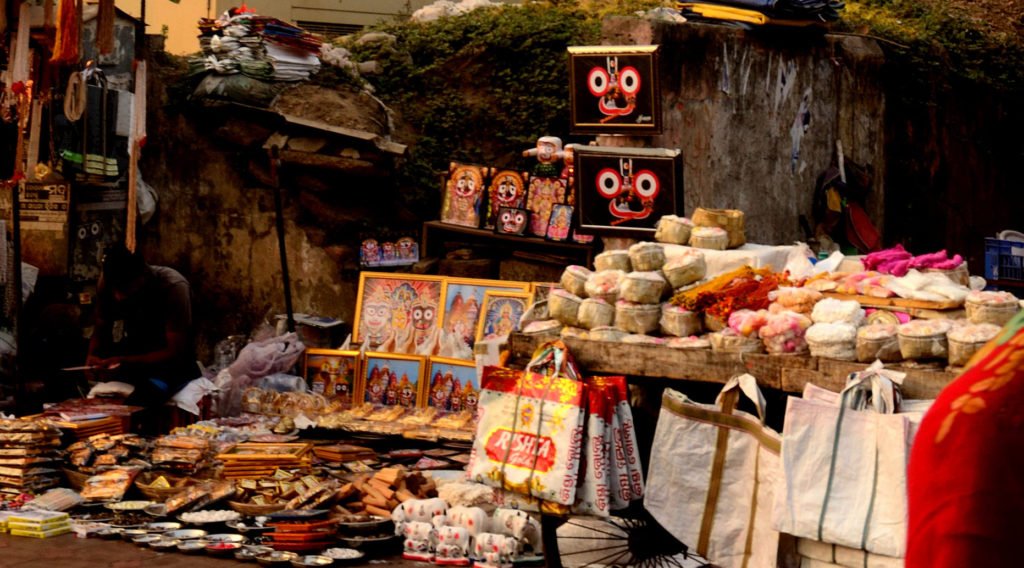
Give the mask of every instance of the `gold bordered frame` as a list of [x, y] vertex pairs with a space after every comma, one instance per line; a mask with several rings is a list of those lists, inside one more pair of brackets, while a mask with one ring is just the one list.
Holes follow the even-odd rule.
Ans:
[[[404, 379], [413, 384], [412, 393], [413, 407], [417, 408], [425, 406], [426, 387], [424, 378], [427, 364], [427, 356], [411, 355], [382, 352], [365, 352], [362, 365], [362, 390], [358, 401], [379, 405], [403, 405]], [[388, 384], [391, 379], [382, 377], [386, 365], [389, 374], [394, 373], [397, 391], [393, 402], [388, 400]], [[378, 369], [378, 376], [372, 377], [374, 367]], [[372, 381], [379, 381], [375, 385]], [[379, 384], [380, 390], [376, 389]]]
[[606, 134], [654, 135], [662, 133], [662, 115], [660, 91], [660, 46], [653, 45], [635, 46], [569, 46], [570, 110], [570, 131], [574, 134]]
[[683, 171], [681, 151], [677, 149], [580, 146], [575, 151], [575, 177], [577, 204], [573, 218], [574, 228], [589, 234], [653, 238], [658, 220], [665, 215], [683, 215]]
[[[441, 307], [444, 316], [441, 320], [441, 343], [458, 340], [449, 338], [452, 333], [459, 333], [467, 344], [469, 354], [475, 344], [476, 332], [485, 295], [488, 290], [515, 292], [529, 292], [530, 284], [526, 282], [479, 279], [457, 278], [452, 277], [444, 279], [443, 302]], [[465, 318], [465, 321], [454, 321], [453, 317], [462, 319], [467, 312], [472, 310], [472, 304], [476, 304], [476, 314]], [[456, 303], [456, 296], [466, 293], [459, 303]], [[471, 355], [465, 360], [473, 360]], [[460, 328], [456, 332], [455, 327]]]
[[[367, 295], [375, 302], [379, 301], [378, 290], [385, 292], [397, 290], [402, 284], [407, 284], [418, 293], [428, 289], [437, 297], [432, 301], [426, 301], [422, 303], [433, 308], [433, 326], [439, 326], [443, 315], [444, 279], [438, 276], [406, 274], [400, 273], [361, 272], [359, 281], [352, 336], [354, 345], [363, 345], [366, 340], [366, 324], [363, 312], [368, 300]], [[395, 332], [394, 325], [395, 310], [408, 312], [403, 314], [407, 324], [414, 319], [414, 305], [419, 305], [414, 302], [405, 309], [400, 308], [399, 301], [390, 296], [385, 300], [391, 310], [387, 324], [382, 332], [386, 335]], [[370, 342], [368, 349], [376, 351], [384, 351], [378, 347], [387, 344]], [[426, 317], [422, 311], [420, 317]], [[407, 352], [401, 349], [397, 352]]]
[[321, 394], [330, 402], [334, 402], [339, 396], [336, 390], [339, 375], [344, 376], [342, 372], [335, 373], [336, 370], [341, 371], [351, 368], [352, 372], [352, 379], [344, 381], [348, 386], [348, 405], [353, 402], [358, 391], [362, 372], [361, 365], [362, 360], [361, 353], [357, 350], [314, 349], [310, 348], [304, 352], [303, 377], [312, 390], [313, 380], [318, 373], [324, 372], [330, 375], [326, 378], [325, 391]]
[[[479, 397], [480, 385], [480, 380], [475, 363], [462, 360], [439, 357], [430, 357], [425, 378], [426, 390], [426, 406], [434, 407], [439, 411], [459, 411], [467, 409], [474, 410]], [[459, 381], [460, 395], [458, 406], [453, 406], [452, 393], [446, 393], [443, 399], [435, 396], [437, 392], [436, 389], [442, 385], [435, 384], [435, 375], [440, 371], [442, 382], [448, 370], [452, 372], [454, 379]], [[469, 400], [469, 393], [473, 393], [473, 399]], [[467, 382], [471, 386], [467, 389]]]
[[[489, 290], [485, 292], [475, 336], [475, 341], [478, 342], [485, 338], [489, 330], [497, 328], [508, 328], [506, 332], [498, 335], [506, 335], [519, 328], [519, 322], [523, 314], [529, 307], [533, 296], [531, 292], [510, 292]], [[504, 305], [515, 311], [509, 314], [512, 319], [506, 325], [500, 322]]]
[[306, 443], [239, 443], [217, 456], [217, 459], [251, 460], [253, 461], [287, 459], [299, 458], [306, 452], [312, 449], [312, 444]]

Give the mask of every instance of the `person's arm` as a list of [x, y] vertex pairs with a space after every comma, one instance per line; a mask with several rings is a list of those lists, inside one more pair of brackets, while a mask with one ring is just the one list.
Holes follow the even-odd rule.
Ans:
[[175, 359], [185, 355], [187, 351], [188, 341], [188, 337], [186, 333], [166, 330], [166, 346], [162, 349], [143, 354], [133, 355], [116, 356], [101, 360], [102, 364], [107, 368], [112, 368], [122, 364], [153, 364]]

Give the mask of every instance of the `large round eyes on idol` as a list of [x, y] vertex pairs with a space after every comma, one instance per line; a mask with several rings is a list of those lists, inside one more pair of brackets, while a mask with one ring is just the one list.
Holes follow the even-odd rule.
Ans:
[[596, 181], [598, 191], [604, 198], [611, 198], [616, 196], [620, 192], [622, 184], [622, 179], [618, 172], [609, 168], [601, 170], [598, 174]]
[[627, 95], [634, 95], [640, 91], [641, 81], [639, 72], [633, 67], [627, 66], [622, 69], [619, 75], [619, 86], [623, 93]]
[[634, 183], [634, 187], [636, 191], [642, 198], [649, 199], [654, 197], [658, 194], [660, 186], [659, 181], [655, 174], [648, 170], [641, 170], [636, 176]]
[[607, 71], [605, 69], [598, 67], [594, 67], [588, 75], [588, 88], [594, 96], [602, 96], [608, 92], [610, 85], [610, 78]]

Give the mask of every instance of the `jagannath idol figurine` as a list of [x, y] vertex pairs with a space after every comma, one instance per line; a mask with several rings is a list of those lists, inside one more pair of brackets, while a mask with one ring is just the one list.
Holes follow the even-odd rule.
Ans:
[[561, 171], [557, 164], [562, 160], [564, 154], [562, 146], [562, 140], [554, 136], [545, 136], [538, 138], [536, 147], [523, 151], [523, 157], [535, 156], [538, 161], [538, 165], [534, 166], [533, 175], [540, 177], [550, 177], [555, 178], [559, 177]]

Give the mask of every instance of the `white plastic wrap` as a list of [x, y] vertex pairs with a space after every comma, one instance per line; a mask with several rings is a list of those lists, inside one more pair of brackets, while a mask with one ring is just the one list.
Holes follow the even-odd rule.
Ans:
[[634, 271], [647, 272], [660, 270], [664, 265], [666, 259], [662, 245], [658, 243], [643, 242], [632, 245], [629, 249], [629, 257]]
[[617, 342], [627, 335], [627, 332], [611, 326], [604, 327], [593, 328], [588, 335], [589, 339], [595, 341], [600, 341]]
[[966, 296], [965, 307], [968, 319], [971, 323], [978, 324], [987, 323], [1000, 326], [1004, 325], [1021, 309], [1016, 297], [1008, 292], [984, 291], [972, 291]]
[[726, 231], [718, 227], [695, 227], [691, 232], [689, 243], [692, 247], [716, 250], [724, 250], [728, 248], [729, 241], [729, 237]]
[[578, 314], [578, 321], [581, 328], [590, 329], [611, 326], [614, 321], [615, 315], [615, 307], [607, 301], [597, 298], [589, 298], [581, 302]]
[[764, 325], [758, 330], [758, 334], [764, 343], [766, 349], [769, 353], [778, 354], [789, 354], [806, 353], [808, 349], [805, 337], [806, 330], [813, 324], [810, 318], [798, 312], [782, 311], [778, 313], [768, 315]]
[[560, 281], [561, 287], [579, 297], [586, 297], [586, 293], [585, 286], [592, 273], [586, 267], [575, 265], [567, 266], [561, 277]]
[[814, 323], [847, 323], [855, 328], [862, 325], [865, 319], [865, 313], [858, 302], [853, 300], [845, 301], [832, 298], [825, 298], [815, 304], [811, 314], [811, 317]]
[[561, 322], [566, 325], [577, 327], [579, 325], [578, 318], [578, 311], [583, 299], [566, 290], [553, 290], [550, 294], [548, 299], [549, 305], [549, 313], [552, 318]]
[[689, 311], [681, 307], [666, 303], [662, 308], [662, 313], [660, 321], [660, 328], [663, 335], [667, 335], [679, 337], [687, 337], [699, 333], [702, 329], [702, 319], [699, 313]]
[[812, 356], [851, 361], [856, 360], [856, 328], [848, 323], [816, 323], [807, 329], [805, 338]]
[[552, 335], [557, 336], [563, 326], [562, 322], [552, 319], [549, 320], [535, 321], [528, 324], [523, 328], [522, 332], [527, 335], [535, 336], [542, 335]]
[[657, 242], [685, 245], [689, 242], [691, 231], [695, 225], [690, 219], [673, 215], [665, 215], [659, 220], [654, 238]]
[[721, 331], [712, 333], [708, 335], [712, 350], [718, 351], [747, 353], [755, 353], [763, 351], [763, 344], [759, 338], [751, 338], [740, 335], [731, 328], [726, 328]]
[[616, 270], [620, 270], [624, 272], [629, 272], [633, 270], [628, 250], [608, 250], [597, 255], [594, 259], [595, 271]]
[[927, 320], [919, 319], [908, 322], [899, 326], [898, 331], [898, 339], [901, 353], [904, 359], [946, 359], [948, 355], [948, 340], [946, 335], [952, 326], [947, 320]]
[[743, 309], [732, 312], [729, 316], [728, 321], [729, 327], [744, 337], [757, 337], [757, 331], [767, 322], [768, 310], [751, 310]]
[[618, 300], [621, 290], [621, 285], [626, 276], [624, 271], [616, 269], [610, 269], [593, 272], [586, 282], [585, 289], [586, 295], [591, 298], [598, 298], [603, 299], [608, 302], [613, 303]]
[[957, 327], [947, 332], [948, 346], [948, 357], [950, 365], [959, 366], [965, 365], [975, 353], [979, 350], [989, 341], [1000, 333], [1001, 329], [998, 325], [984, 323]]
[[890, 323], [877, 323], [862, 327], [858, 330], [856, 342], [857, 361], [870, 363], [876, 360], [887, 362], [898, 361], [902, 359], [897, 333], [897, 325]]
[[621, 343], [632, 344], [657, 345], [663, 345], [665, 340], [661, 338], [643, 334], [628, 334], [621, 339]]
[[626, 275], [621, 285], [620, 297], [629, 302], [652, 304], [659, 302], [666, 288], [666, 280], [657, 272], [633, 272]]
[[672, 288], [677, 288], [688, 285], [701, 279], [706, 275], [707, 266], [702, 252], [694, 249], [688, 249], [684, 254], [674, 257], [666, 262], [663, 269], [666, 278]]
[[642, 304], [619, 300], [616, 304], [615, 326], [624, 331], [637, 334], [648, 334], [659, 329], [659, 323], [661, 312], [661, 304]]
[[667, 343], [669, 347], [686, 350], [711, 349], [711, 342], [705, 338], [694, 336], [689, 337], [678, 337], [670, 339]]

